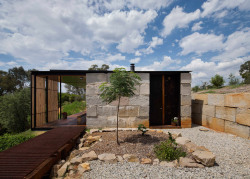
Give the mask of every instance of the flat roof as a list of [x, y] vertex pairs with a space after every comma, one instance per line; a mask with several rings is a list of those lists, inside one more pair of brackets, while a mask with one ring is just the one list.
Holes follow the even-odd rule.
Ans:
[[[106, 71], [84, 70], [51, 70], [49, 71], [31, 71], [32, 75], [86, 75], [88, 73], [113, 73], [113, 71]], [[173, 73], [171, 74], [184, 73], [189, 73], [192, 71], [133, 71], [136, 73], [142, 73], [159, 74], [168, 74]]]

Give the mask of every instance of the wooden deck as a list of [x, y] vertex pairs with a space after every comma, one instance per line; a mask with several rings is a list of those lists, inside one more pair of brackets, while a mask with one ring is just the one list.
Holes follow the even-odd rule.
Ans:
[[43, 134], [18, 145], [0, 153], [0, 178], [14, 178], [42, 178], [46, 173], [50, 171], [51, 167], [58, 161], [62, 158], [65, 158], [76, 143], [77, 139], [80, 135], [84, 134], [85, 126], [74, 126], [68, 127], [64, 126], [53, 129]]

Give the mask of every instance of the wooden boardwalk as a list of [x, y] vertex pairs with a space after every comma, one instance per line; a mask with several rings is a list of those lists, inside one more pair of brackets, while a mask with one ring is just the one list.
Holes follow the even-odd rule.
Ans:
[[84, 133], [85, 126], [71, 126], [69, 127], [65, 126], [63, 127], [55, 128], [43, 134], [18, 145], [0, 153], [0, 178], [7, 178], [5, 179], [14, 178], [42, 178], [46, 173], [50, 171], [51, 167], [58, 161], [62, 158], [65, 158], [76, 143], [78, 137]]

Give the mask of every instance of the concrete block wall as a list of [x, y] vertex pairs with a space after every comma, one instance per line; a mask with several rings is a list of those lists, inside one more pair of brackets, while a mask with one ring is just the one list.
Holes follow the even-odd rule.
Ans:
[[250, 93], [234, 93], [230, 94], [192, 94], [192, 122], [218, 131], [230, 133], [244, 138], [250, 138]]
[[[109, 82], [110, 73], [87, 73], [86, 78], [86, 91], [87, 113], [87, 118], [86, 123], [88, 128], [97, 128], [112, 127], [116, 127], [116, 114], [118, 101], [115, 101], [109, 104], [103, 102], [99, 95], [100, 95], [101, 91], [99, 90], [99, 86], [104, 82]], [[139, 124], [143, 124], [147, 127], [149, 127], [149, 99], [150, 77], [149, 73], [139, 73], [138, 75], [142, 78], [141, 85], [136, 87], [135, 96], [128, 98], [127, 97], [121, 98], [119, 111], [119, 127], [138, 127]]]
[[180, 109], [181, 123], [181, 127], [184, 128], [191, 128], [192, 123], [191, 116], [191, 74], [189, 73], [181, 73], [180, 80], [180, 101], [181, 105]]

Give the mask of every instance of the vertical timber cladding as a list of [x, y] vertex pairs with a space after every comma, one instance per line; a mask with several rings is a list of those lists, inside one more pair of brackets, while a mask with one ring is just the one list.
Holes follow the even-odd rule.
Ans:
[[45, 82], [46, 78], [38, 76], [36, 76], [36, 126], [34, 127], [38, 127], [44, 125], [46, 122], [46, 99]]
[[48, 76], [48, 122], [50, 122], [54, 121], [58, 119], [58, 76], [54, 76], [50, 75], [52, 76]]
[[32, 75], [31, 78], [31, 97], [32, 97], [31, 101], [32, 99], [31, 104], [32, 104], [31, 107], [31, 124], [32, 124], [31, 128], [34, 128], [34, 75]]

